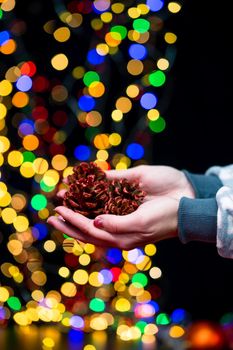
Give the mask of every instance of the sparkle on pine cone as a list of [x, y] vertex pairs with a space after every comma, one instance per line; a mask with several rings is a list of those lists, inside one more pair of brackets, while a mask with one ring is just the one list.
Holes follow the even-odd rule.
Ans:
[[101, 214], [125, 215], [131, 213], [137, 209], [142, 202], [146, 194], [145, 192], [140, 189], [137, 183], [130, 183], [127, 179], [115, 180], [108, 180], [104, 171], [93, 162], [88, 163], [86, 162], [82, 162], [79, 164], [74, 166], [73, 170], [73, 174], [68, 176], [68, 182], [69, 186], [68, 190], [65, 194], [63, 201], [63, 205], [87, 217], [92, 219]]

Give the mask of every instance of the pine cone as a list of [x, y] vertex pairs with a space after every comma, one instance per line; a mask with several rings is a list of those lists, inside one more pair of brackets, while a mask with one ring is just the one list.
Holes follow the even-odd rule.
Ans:
[[63, 201], [63, 205], [89, 218], [94, 218], [98, 215], [103, 214], [125, 215], [135, 211], [142, 202], [146, 194], [144, 191], [140, 190], [137, 183], [129, 183], [127, 179], [109, 181], [106, 177], [106, 175], [103, 170], [99, 168], [94, 162], [87, 163], [83, 162], [73, 168], [74, 173], [68, 177], [69, 188], [64, 197]]
[[142, 202], [145, 196], [145, 192], [140, 189], [137, 183], [130, 183], [126, 178], [121, 180], [112, 180], [109, 187], [109, 200], [105, 206], [105, 213], [119, 215], [125, 215], [131, 213], [137, 209]]
[[73, 167], [73, 174], [68, 176], [68, 183], [71, 184], [78, 180], [86, 178], [90, 175], [93, 179], [93, 181], [98, 181], [106, 179], [106, 175], [102, 169], [97, 166], [94, 162], [86, 163], [88, 162], [81, 162], [81, 163]]
[[109, 198], [107, 187], [107, 182], [103, 180], [96, 181], [94, 175], [88, 175], [86, 179], [82, 178], [71, 183], [69, 189], [65, 194], [63, 201], [63, 205], [87, 217], [91, 218], [95, 218], [96, 216], [104, 213], [104, 207], [106, 202]]

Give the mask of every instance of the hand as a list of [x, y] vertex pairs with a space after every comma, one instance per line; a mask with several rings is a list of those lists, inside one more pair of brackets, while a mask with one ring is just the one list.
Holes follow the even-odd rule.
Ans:
[[143, 165], [135, 167], [125, 170], [112, 170], [106, 171], [106, 175], [109, 180], [127, 178], [130, 182], [137, 181], [139, 184], [140, 188], [147, 192], [147, 199], [156, 196], [161, 196], [165, 195], [178, 200], [185, 196], [185, 197], [194, 198], [195, 196], [194, 191], [191, 185], [182, 171], [180, 171], [172, 167], [166, 166], [152, 166]]
[[[144, 201], [135, 212], [125, 216], [107, 215], [101, 215], [93, 220], [87, 218], [64, 207], [58, 207], [55, 209], [62, 218], [52, 217], [47, 221], [57, 229], [81, 241], [103, 246], [114, 246], [122, 249], [127, 250], [150, 243], [156, 242], [160, 240], [177, 236], [177, 215], [180, 199], [184, 196], [194, 199], [194, 191], [183, 173], [175, 168], [164, 166], [143, 166], [145, 165], [125, 170], [111, 170], [106, 172], [107, 179], [117, 179], [126, 178], [130, 181], [137, 181], [139, 185], [147, 194]], [[65, 189], [58, 193], [59, 197], [64, 197]]]
[[50, 217], [47, 222], [55, 228], [80, 241], [93, 244], [97, 246], [108, 247], [117, 247], [121, 249], [128, 250], [164, 239], [177, 236], [177, 219], [178, 201], [168, 197], [158, 197], [144, 203], [134, 212], [128, 215], [121, 216], [111, 215], [102, 215], [98, 217], [103, 219], [102, 225], [104, 225], [103, 229], [99, 220], [99, 227], [96, 227], [96, 221], [87, 218], [67, 208], [62, 206], [55, 208], [56, 212], [62, 217]]

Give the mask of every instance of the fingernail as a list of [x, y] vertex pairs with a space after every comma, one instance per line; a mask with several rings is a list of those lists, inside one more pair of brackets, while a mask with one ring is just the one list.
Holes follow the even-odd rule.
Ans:
[[99, 217], [97, 217], [94, 221], [94, 225], [98, 228], [102, 228], [103, 226], [103, 220]]

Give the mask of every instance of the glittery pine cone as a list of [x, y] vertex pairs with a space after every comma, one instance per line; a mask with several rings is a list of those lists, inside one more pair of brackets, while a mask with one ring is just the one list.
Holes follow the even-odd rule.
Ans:
[[142, 202], [146, 194], [144, 191], [140, 190], [138, 184], [134, 183], [129, 183], [127, 179], [117, 180], [108, 180], [103, 170], [99, 168], [94, 162], [87, 163], [83, 162], [73, 168], [73, 174], [68, 177], [69, 188], [64, 197], [63, 201], [63, 205], [89, 218], [94, 218], [98, 215], [103, 214], [126, 215], [136, 210]]

